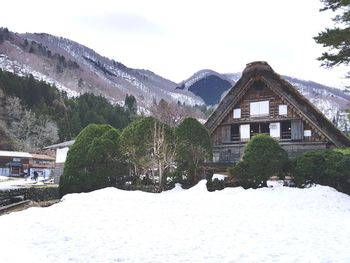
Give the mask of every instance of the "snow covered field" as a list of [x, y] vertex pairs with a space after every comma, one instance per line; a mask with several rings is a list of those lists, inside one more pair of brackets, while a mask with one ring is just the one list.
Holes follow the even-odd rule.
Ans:
[[197, 186], [188, 190], [177, 188], [161, 194], [122, 191], [114, 188], [109, 188], [85, 194], [73, 194], [65, 196], [62, 202], [47, 208], [32, 208], [0, 217], [0, 262], [221, 262], [350, 262], [350, 197], [340, 193], [329, 187], [318, 186], [307, 189], [301, 189], [278, 187], [253, 190], [245, 190], [241, 188], [232, 188], [210, 193], [206, 191], [205, 181], [201, 181]]
[[26, 187], [33, 185], [43, 185], [43, 182], [41, 181], [45, 180], [45, 178], [41, 176], [40, 177], [39, 176], [37, 181], [33, 180], [29, 178], [26, 179], [22, 178], [16, 178], [4, 176], [0, 176], [0, 190], [11, 189], [17, 188]]

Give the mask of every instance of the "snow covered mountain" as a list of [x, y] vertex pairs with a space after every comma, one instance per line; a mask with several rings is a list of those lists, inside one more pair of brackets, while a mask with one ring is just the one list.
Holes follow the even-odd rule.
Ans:
[[[350, 108], [350, 93], [344, 90], [329, 87], [315, 82], [302, 80], [287, 76], [281, 76], [295, 87], [330, 120], [337, 125], [340, 129], [348, 131], [350, 128], [350, 124], [348, 119], [344, 110]], [[211, 70], [200, 70], [189, 78], [178, 85], [177, 89], [187, 90], [192, 92], [203, 99], [207, 105], [214, 105], [218, 104], [232, 86], [238, 81], [241, 76], [241, 73], [231, 73], [221, 74]]]
[[[102, 56], [91, 49], [68, 39], [54, 36], [44, 33], [27, 33], [23, 34], [13, 33], [4, 28], [0, 28], [0, 69], [6, 70], [22, 76], [32, 74], [35, 78], [53, 84], [59, 89], [67, 92], [68, 96], [76, 96], [88, 92], [104, 96], [113, 103], [123, 104], [126, 94], [131, 94], [135, 96], [141, 110], [147, 112], [155, 100], [163, 99], [169, 102], [180, 102], [189, 105], [203, 104], [210, 105], [216, 105], [226, 93], [240, 78], [241, 73], [227, 73], [223, 74], [207, 69], [199, 71], [186, 80], [178, 84], [162, 77], [146, 69], [132, 69], [116, 61]], [[336, 123], [342, 130], [349, 130], [350, 126], [343, 110], [350, 107], [350, 93], [309, 81], [305, 81], [287, 76], [282, 76], [294, 86], [325, 114], [328, 118]]]
[[114, 103], [123, 104], [126, 94], [131, 94], [135, 96], [139, 105], [147, 110], [154, 100], [158, 101], [164, 99], [169, 102], [173, 101], [175, 102], [179, 101], [188, 105], [203, 104], [203, 100], [186, 90], [175, 90], [177, 84], [169, 80], [163, 78], [148, 70], [136, 69], [129, 68], [121, 63], [102, 56], [90, 49], [80, 44], [65, 38], [58, 37], [43, 33], [38, 34], [27, 33], [23, 34], [13, 33], [4, 28], [0, 28], [0, 68], [14, 73], [20, 75], [25, 75], [32, 74], [36, 79], [43, 80], [55, 85], [59, 89], [66, 91], [69, 96], [75, 96], [87, 92], [91, 92], [95, 94], [104, 96]]
[[205, 103], [205, 104], [209, 105], [213, 105], [218, 103], [221, 99], [221, 95], [226, 91], [230, 89], [235, 82], [234, 80], [224, 75], [211, 70], [206, 69], [199, 71], [186, 80], [180, 83], [176, 89], [179, 90], [186, 90], [191, 92], [197, 96], [201, 97]]

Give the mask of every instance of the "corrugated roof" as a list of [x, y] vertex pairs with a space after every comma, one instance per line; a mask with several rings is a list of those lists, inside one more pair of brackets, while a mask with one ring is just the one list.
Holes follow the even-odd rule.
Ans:
[[7, 151], [0, 151], [0, 156], [5, 157], [13, 157], [26, 158], [30, 158], [33, 156], [30, 153], [26, 152]]
[[70, 140], [72, 141], [68, 141], [52, 145], [44, 147], [43, 149], [54, 149], [68, 147], [74, 144], [75, 140]]

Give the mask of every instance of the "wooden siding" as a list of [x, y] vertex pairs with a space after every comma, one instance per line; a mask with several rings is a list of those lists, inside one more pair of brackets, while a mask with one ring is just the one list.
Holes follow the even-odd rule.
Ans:
[[291, 139], [294, 140], [303, 140], [304, 138], [304, 128], [302, 120], [298, 119], [299, 120], [291, 120], [291, 131], [292, 131], [291, 135]]
[[[251, 85], [244, 95], [238, 101], [236, 105], [233, 105], [224, 118], [222, 122], [214, 131], [211, 136], [213, 145], [217, 145], [231, 143], [231, 130], [230, 128], [232, 124], [247, 124], [259, 122], [269, 123], [274, 122], [291, 121], [292, 129], [293, 131], [291, 140], [313, 142], [329, 142], [319, 129], [303, 118], [297, 109], [296, 109], [282, 97], [277, 94], [264, 83], [263, 88], [257, 90]], [[265, 101], [269, 100], [269, 115], [267, 116], [258, 117], [250, 116], [250, 102]], [[279, 115], [279, 105], [287, 105], [287, 115]], [[233, 118], [233, 109], [241, 108], [241, 118]], [[311, 130], [311, 137], [304, 137], [304, 129]]]

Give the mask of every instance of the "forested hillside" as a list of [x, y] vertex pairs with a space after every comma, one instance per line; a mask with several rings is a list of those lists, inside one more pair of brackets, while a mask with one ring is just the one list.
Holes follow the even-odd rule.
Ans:
[[33, 150], [55, 142], [69, 140], [73, 138], [85, 127], [90, 123], [109, 124], [118, 129], [124, 128], [130, 121], [130, 111], [126, 110], [120, 106], [110, 104], [105, 98], [88, 93], [76, 98], [68, 98], [66, 92], [61, 92], [55, 87], [44, 82], [35, 80], [33, 76], [20, 77], [9, 72], [0, 70], [0, 149], [17, 150]]

